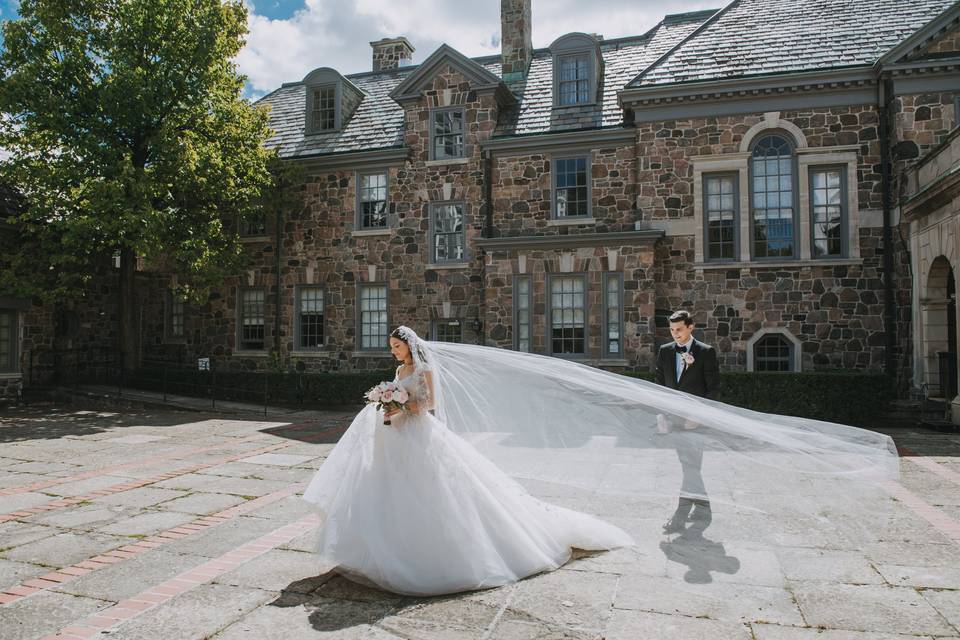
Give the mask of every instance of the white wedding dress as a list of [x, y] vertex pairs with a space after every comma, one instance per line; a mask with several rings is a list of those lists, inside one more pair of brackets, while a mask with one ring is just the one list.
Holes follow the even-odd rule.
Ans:
[[[359, 413], [312, 480], [303, 498], [318, 507], [323, 519], [316, 547], [323, 563], [353, 580], [401, 594], [436, 595], [498, 586], [563, 565], [571, 558], [571, 549], [605, 550], [634, 544], [632, 538], [622, 530], [597, 518], [538, 500], [429, 412], [395, 414], [392, 425], [383, 425], [384, 415], [370, 404]], [[430, 391], [423, 367], [398, 382], [420, 403]]]

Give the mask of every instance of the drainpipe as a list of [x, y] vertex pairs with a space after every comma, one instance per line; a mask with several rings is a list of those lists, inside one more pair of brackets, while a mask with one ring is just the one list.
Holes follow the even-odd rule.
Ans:
[[882, 238], [883, 244], [884, 303], [885, 352], [884, 369], [886, 376], [892, 381], [896, 381], [896, 360], [894, 351], [896, 344], [896, 307], [894, 282], [892, 211], [892, 187], [890, 147], [889, 114], [888, 104], [890, 92], [889, 82], [881, 77], [878, 81], [879, 137], [881, 148], [883, 222]]
[[[275, 315], [274, 338], [274, 348], [277, 354], [278, 360], [280, 357], [280, 346], [281, 306], [281, 247], [283, 218], [282, 213], [283, 208], [281, 203], [285, 201], [282, 196], [278, 195], [278, 204], [275, 217], [276, 221], [275, 226], [275, 262], [276, 266], [275, 281], [276, 292], [275, 297]], [[286, 187], [282, 181], [279, 185], [280, 195]]]
[[[493, 238], [493, 188], [492, 184], [493, 176], [493, 155], [491, 150], [484, 150], [483, 155], [484, 205], [484, 227], [481, 238]], [[480, 297], [478, 315], [481, 322], [481, 328], [477, 336], [477, 343], [482, 345], [486, 344], [486, 336], [489, 330], [485, 320], [486, 302], [485, 269], [485, 255], [481, 263], [481, 274]]]

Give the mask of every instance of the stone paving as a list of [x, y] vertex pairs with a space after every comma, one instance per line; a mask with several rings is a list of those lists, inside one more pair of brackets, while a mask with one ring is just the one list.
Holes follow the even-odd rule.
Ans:
[[320, 638], [390, 640], [487, 640], [622, 639], [887, 640], [915, 638], [960, 638], [960, 435], [908, 428], [889, 429], [904, 454], [892, 523], [878, 540], [862, 549], [796, 548], [752, 556], [747, 550], [720, 559], [710, 583], [688, 592], [676, 578], [686, 568], [673, 557], [625, 549], [603, 554], [581, 554], [560, 570], [497, 589], [437, 598], [410, 598], [361, 587], [326, 571], [310, 552], [318, 520], [298, 495], [348, 424], [351, 414], [342, 412], [299, 412], [281, 416], [198, 412], [161, 408], [80, 408], [76, 405], [49, 404], [0, 409], [0, 630], [1, 640], [99, 638], [132, 640]]

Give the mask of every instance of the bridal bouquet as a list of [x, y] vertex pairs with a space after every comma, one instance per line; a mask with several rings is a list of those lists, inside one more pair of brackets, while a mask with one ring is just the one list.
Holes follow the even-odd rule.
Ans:
[[[396, 382], [382, 382], [367, 391], [364, 396], [368, 404], [375, 403], [378, 410], [406, 410], [409, 399], [409, 393]], [[390, 419], [384, 419], [384, 425], [391, 425]]]

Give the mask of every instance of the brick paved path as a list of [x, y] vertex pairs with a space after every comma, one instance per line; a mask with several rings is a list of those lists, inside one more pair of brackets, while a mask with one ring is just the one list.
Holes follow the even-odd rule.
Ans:
[[48, 404], [0, 412], [0, 639], [52, 638], [297, 640], [301, 638], [462, 639], [731, 638], [765, 640], [885, 640], [960, 636], [960, 436], [913, 429], [890, 430], [902, 451], [902, 481], [887, 488], [897, 500], [892, 525], [866, 549], [790, 548], [760, 558], [728, 542], [724, 553], [739, 558], [740, 571], [722, 574], [694, 592], [676, 592], [676, 572], [687, 568], [649, 550], [628, 549], [579, 557], [561, 570], [498, 589], [450, 597], [414, 599], [367, 589], [326, 573], [310, 552], [317, 519], [297, 496], [351, 419], [348, 413], [299, 414], [289, 421], [170, 410], [90, 410]]

